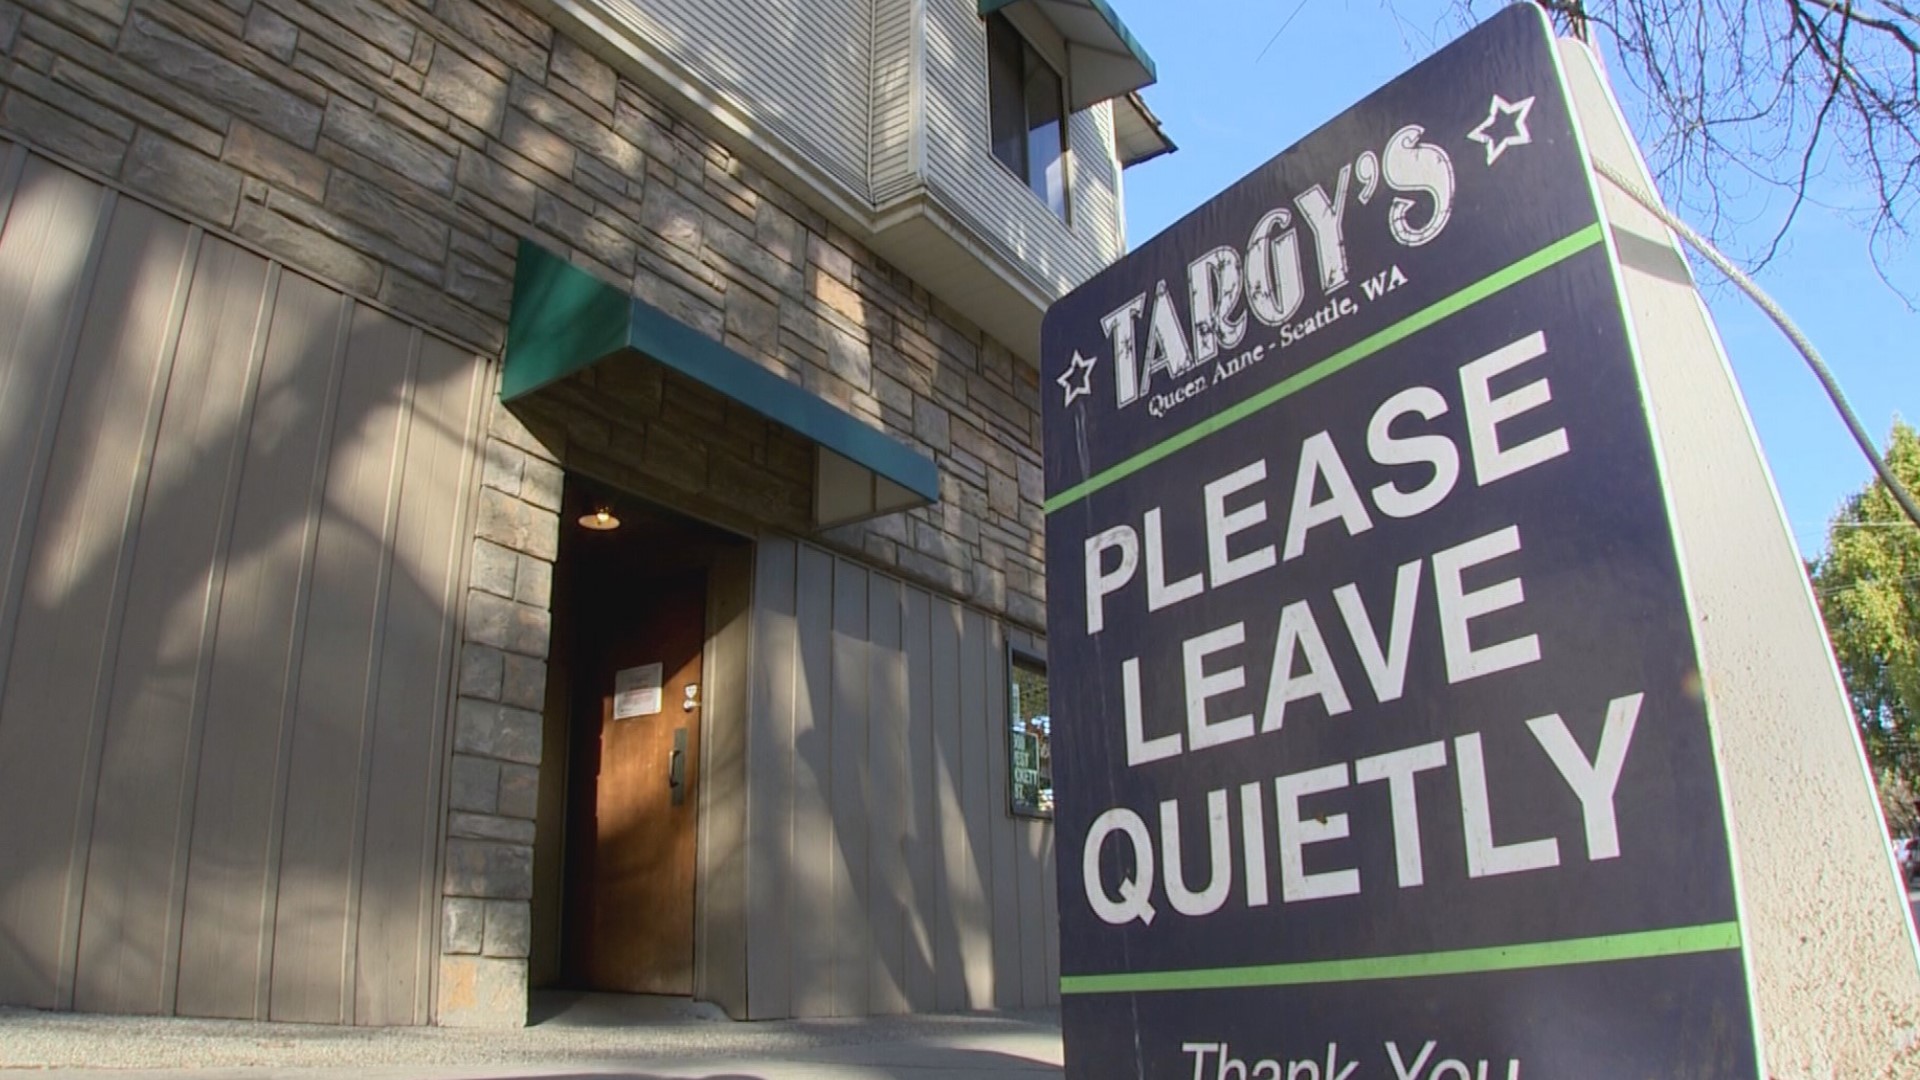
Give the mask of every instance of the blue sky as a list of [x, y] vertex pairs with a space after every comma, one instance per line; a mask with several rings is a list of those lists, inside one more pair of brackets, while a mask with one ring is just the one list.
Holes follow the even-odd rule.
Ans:
[[[1115, 7], [1155, 60], [1160, 81], [1143, 95], [1181, 150], [1128, 171], [1124, 179], [1129, 240], [1142, 242], [1464, 30], [1443, 0], [1223, 0], [1123, 0]], [[1878, 279], [1868, 258], [1864, 234], [1835, 212], [1809, 207], [1794, 228], [1790, 250], [1758, 277], [1819, 348], [1877, 443], [1882, 444], [1896, 414], [1920, 423], [1920, 317]], [[1825, 524], [1847, 495], [1867, 484], [1871, 471], [1798, 354], [1757, 308], [1727, 286], [1713, 282], [1705, 291], [1802, 553], [1811, 557], [1824, 546]], [[1618, 85], [1630, 121], [1635, 104]], [[1920, 250], [1908, 250], [1902, 260], [1920, 260]], [[1710, 268], [1700, 280], [1715, 282]]]

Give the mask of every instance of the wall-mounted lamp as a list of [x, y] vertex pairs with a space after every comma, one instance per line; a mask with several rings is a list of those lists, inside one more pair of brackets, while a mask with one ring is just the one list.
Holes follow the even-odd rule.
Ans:
[[581, 526], [595, 531], [609, 531], [619, 528], [621, 524], [620, 520], [605, 507], [601, 507], [592, 513], [581, 516], [578, 521]]

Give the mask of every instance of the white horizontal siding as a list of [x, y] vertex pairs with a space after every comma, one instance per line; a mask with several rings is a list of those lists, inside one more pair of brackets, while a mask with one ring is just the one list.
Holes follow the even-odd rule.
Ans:
[[985, 29], [972, 0], [927, 0], [926, 122], [929, 126], [927, 184], [956, 217], [1050, 288], [1063, 293], [1118, 256], [1122, 248], [1108, 126], [1102, 124], [1105, 106], [1073, 115], [1069, 123], [1069, 143], [1076, 155], [1070, 229], [992, 156], [990, 146]]
[[1071, 116], [1067, 137], [1074, 157], [1071, 196], [1076, 229], [1084, 223], [1089, 241], [1094, 245], [1102, 266], [1117, 258], [1125, 252], [1124, 219], [1121, 202], [1120, 167], [1114, 155], [1114, 129], [1111, 103], [1103, 102]]
[[783, 136], [832, 175], [863, 196], [868, 196], [869, 124], [873, 0], [813, 0], [804, 4], [751, 0], [627, 0], [636, 29], [693, 74], [739, 102], [752, 118]]
[[874, 0], [873, 31], [871, 190], [873, 201], [880, 204], [912, 187], [917, 181], [912, 151], [914, 132], [914, 62], [917, 0]]

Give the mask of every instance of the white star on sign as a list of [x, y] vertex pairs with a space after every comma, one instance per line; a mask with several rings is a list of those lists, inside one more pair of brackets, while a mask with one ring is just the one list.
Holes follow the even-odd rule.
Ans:
[[[1512, 104], [1497, 93], [1492, 96], [1487, 118], [1468, 135], [1467, 139], [1484, 144], [1487, 152], [1486, 165], [1491, 166], [1508, 147], [1530, 144], [1531, 139], [1527, 124], [1527, 118], [1535, 99], [1533, 95]], [[1492, 130], [1501, 119], [1510, 119], [1513, 129], [1512, 133], [1493, 134]]]
[[1098, 357], [1090, 358], [1085, 357], [1076, 350], [1067, 369], [1056, 380], [1065, 393], [1063, 405], [1071, 405], [1078, 397], [1091, 395], [1090, 377], [1097, 363]]

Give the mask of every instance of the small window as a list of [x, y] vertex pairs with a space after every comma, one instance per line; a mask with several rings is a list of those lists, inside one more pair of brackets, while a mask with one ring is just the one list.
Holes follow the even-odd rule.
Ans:
[[1010, 651], [1010, 721], [1009, 746], [1011, 809], [1015, 815], [1049, 818], [1053, 817], [1054, 805], [1051, 765], [1050, 716], [1046, 667], [1042, 660], [1018, 651]]
[[1069, 219], [1066, 172], [1064, 86], [1060, 76], [1004, 16], [996, 14], [987, 19], [991, 142], [994, 156], [1028, 186], [1063, 222]]

